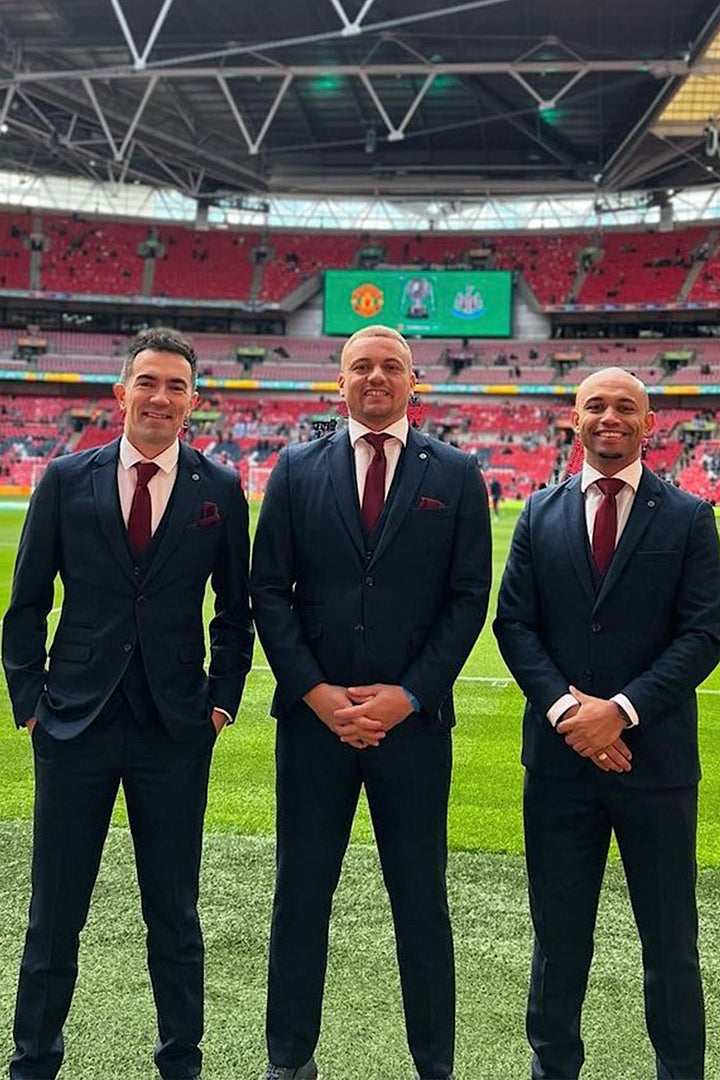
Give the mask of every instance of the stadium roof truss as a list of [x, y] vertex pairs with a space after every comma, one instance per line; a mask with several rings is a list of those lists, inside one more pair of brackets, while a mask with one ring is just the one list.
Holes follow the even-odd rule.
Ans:
[[[707, 122], [720, 114], [720, 4], [715, 0], [596, 0], [591, 4], [554, 0], [257, 0], [4, 0], [0, 9], [0, 168], [171, 187], [199, 202], [275, 196], [366, 196], [410, 200], [611, 192], [642, 188], [666, 191], [720, 182], [717, 146], [705, 141]], [[673, 117], [692, 94], [699, 100], [706, 93], [694, 114]]]

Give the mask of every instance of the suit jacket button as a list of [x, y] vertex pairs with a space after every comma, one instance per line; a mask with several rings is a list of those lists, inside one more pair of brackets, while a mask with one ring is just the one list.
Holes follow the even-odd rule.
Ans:
[[593, 633], [599, 633], [602, 629], [602, 624], [598, 622], [592, 622], [590, 628]]
[[588, 683], [592, 683], [594, 680], [594, 673], [592, 669], [586, 669], [584, 672], [584, 678]]
[[370, 575], [368, 575], [365, 579], [365, 584], [371, 588], [374, 584], [374, 578]]
[[137, 566], [133, 566], [133, 573], [138, 577], [141, 573], [141, 567]]
[[133, 648], [133, 646], [132, 642], [125, 642], [123, 646], [124, 651], [127, 653], [131, 652]]
[[354, 626], [354, 632], [359, 634], [363, 632], [364, 630], [364, 625], [361, 623], [359, 623]]
[[141, 594], [137, 596], [136, 600], [138, 604], [141, 604], [146, 602], [147, 598], [145, 595]]

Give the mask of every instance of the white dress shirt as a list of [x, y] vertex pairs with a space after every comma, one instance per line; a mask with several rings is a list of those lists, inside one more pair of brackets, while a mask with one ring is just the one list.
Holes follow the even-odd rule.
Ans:
[[[154, 534], [166, 510], [177, 474], [179, 451], [179, 444], [176, 439], [167, 449], [157, 456], [151, 459], [153, 463], [158, 465], [158, 471], [147, 484], [151, 499], [151, 534]], [[117, 472], [118, 488], [123, 519], [127, 527], [133, 497], [137, 484], [137, 470], [133, 467], [136, 463], [150, 460], [143, 456], [123, 434], [121, 438]]]
[[[625, 485], [616, 496], [617, 526], [615, 545], [616, 549], [629, 518], [642, 475], [642, 463], [639, 458], [612, 477], [624, 481]], [[588, 538], [591, 546], [596, 513], [604, 495], [597, 485], [597, 481], [604, 478], [603, 474], [586, 462], [583, 466], [581, 480], [581, 489], [585, 497], [585, 515]], [[565, 712], [579, 702], [569, 691], [556, 701], [547, 712], [548, 719], [554, 728]], [[619, 693], [610, 698], [621, 707], [631, 721], [632, 726], [638, 725], [640, 721], [636, 710], [625, 694]]]
[[[359, 502], [361, 506], [368, 469], [375, 452], [364, 436], [374, 431], [350, 417], [348, 425], [349, 435], [354, 452], [355, 468]], [[386, 459], [385, 498], [390, 490], [402, 449], [407, 443], [409, 424], [407, 416], [403, 417], [378, 433], [390, 436], [383, 445]]]

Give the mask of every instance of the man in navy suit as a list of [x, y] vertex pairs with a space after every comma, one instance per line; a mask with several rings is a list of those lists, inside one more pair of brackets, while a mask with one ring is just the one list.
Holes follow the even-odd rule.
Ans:
[[[52, 1080], [63, 1062], [63, 1027], [75, 986], [79, 934], [84, 924], [119, 783], [123, 785], [135, 853], [159, 1032], [155, 1060], [162, 1077], [187, 1080], [200, 1074], [203, 1021], [203, 945], [196, 907], [203, 821], [212, 748], [219, 730], [237, 711], [253, 648], [248, 591], [248, 514], [237, 476], [177, 440], [196, 401], [196, 357], [190, 345], [170, 331], [154, 330], [141, 335], [132, 346], [114, 393], [124, 416], [124, 435], [110, 445], [53, 460], [33, 496], [20, 541], [10, 605], [4, 621], [3, 659], [17, 726], [29, 730], [35, 761], [36, 790], [30, 919], [19, 979], [10, 1074], [12, 1080]], [[208, 577], [215, 593], [215, 614], [210, 626], [210, 665], [206, 675], [202, 607]], [[56, 575], [64, 585], [63, 607], [47, 660], [46, 634]]]
[[697, 915], [695, 895], [698, 759], [696, 686], [713, 670], [720, 654], [720, 559], [713, 511], [706, 503], [659, 480], [641, 464], [641, 446], [655, 425], [644, 385], [630, 373], [614, 367], [591, 374], [579, 387], [572, 421], [585, 449], [583, 471], [565, 483], [532, 495], [518, 521], [500, 592], [495, 629], [502, 653], [526, 697], [522, 759], [526, 769], [524, 806], [527, 867], [535, 939], [527, 1019], [534, 1080], [576, 1079], [584, 1059], [580, 1017], [592, 955], [595, 918], [611, 832], [617, 837], [643, 950], [647, 1028], [656, 1054], [658, 1080], [700, 1080], [704, 1062], [704, 1011], [697, 951]]
[[415, 383], [409, 346], [395, 330], [373, 325], [354, 334], [343, 348], [339, 386], [349, 413], [349, 428], [283, 452], [271, 477], [258, 524], [251, 578], [256, 624], [277, 682], [272, 711], [277, 720], [277, 881], [271, 933], [267, 1031], [269, 1058], [267, 1080], [317, 1077], [313, 1054], [319, 1034], [330, 910], [361, 787], [365, 787], [394, 920], [409, 1046], [421, 1080], [448, 1080], [452, 1073], [454, 1036], [454, 964], [446, 894], [446, 818], [451, 766], [452, 686], [485, 620], [490, 580], [490, 537], [487, 495], [474, 458], [416, 432], [408, 425], [407, 406]]

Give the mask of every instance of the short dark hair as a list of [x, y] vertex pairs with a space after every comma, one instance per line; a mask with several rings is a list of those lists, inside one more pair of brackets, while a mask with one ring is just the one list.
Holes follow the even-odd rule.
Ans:
[[130, 344], [122, 366], [119, 379], [122, 384], [126, 385], [132, 373], [134, 359], [141, 352], [147, 349], [181, 355], [188, 361], [191, 369], [191, 390], [196, 390], [197, 374], [197, 356], [190, 342], [170, 328], [164, 327], [154, 327], [138, 334]]

